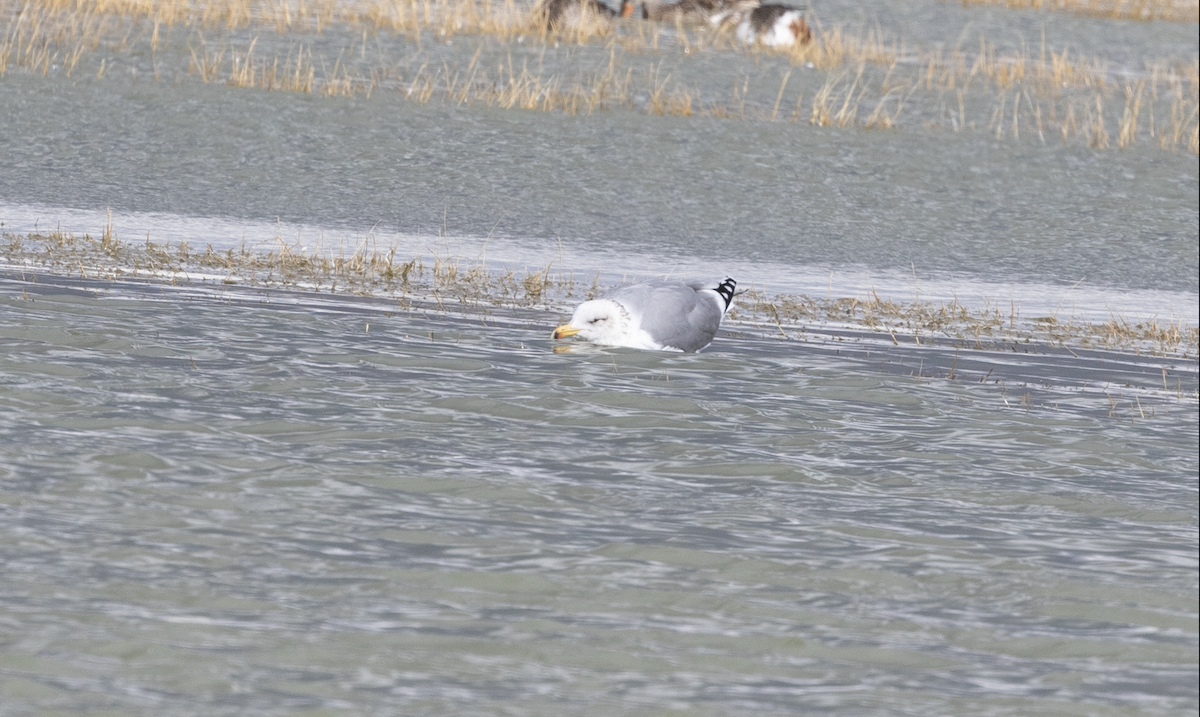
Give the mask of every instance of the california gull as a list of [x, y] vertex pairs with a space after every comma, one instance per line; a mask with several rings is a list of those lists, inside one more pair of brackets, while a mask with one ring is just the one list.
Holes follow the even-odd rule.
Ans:
[[577, 307], [570, 322], [555, 329], [553, 336], [557, 339], [576, 335], [598, 344], [653, 350], [693, 352], [702, 350], [711, 343], [732, 300], [736, 283], [731, 277], [713, 285], [700, 282], [652, 281], [621, 287], [602, 298], [584, 302]]

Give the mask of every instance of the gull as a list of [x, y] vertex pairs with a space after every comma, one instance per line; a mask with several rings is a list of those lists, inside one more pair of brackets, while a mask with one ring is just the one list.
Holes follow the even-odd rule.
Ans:
[[736, 283], [731, 277], [713, 285], [702, 282], [652, 281], [619, 288], [602, 298], [584, 302], [577, 307], [570, 322], [555, 329], [553, 337], [557, 339], [578, 335], [597, 344], [663, 351], [698, 352], [711, 343], [732, 300]]

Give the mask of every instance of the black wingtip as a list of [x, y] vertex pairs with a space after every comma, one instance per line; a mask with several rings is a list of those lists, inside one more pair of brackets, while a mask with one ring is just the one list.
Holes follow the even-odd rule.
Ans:
[[732, 278], [726, 277], [714, 290], [720, 295], [724, 302], [724, 310], [727, 310], [731, 303], [733, 298], [736, 285], [736, 281]]

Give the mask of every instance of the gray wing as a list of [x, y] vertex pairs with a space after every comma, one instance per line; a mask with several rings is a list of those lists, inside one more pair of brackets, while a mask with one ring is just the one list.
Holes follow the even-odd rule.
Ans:
[[608, 296], [624, 306], [640, 322], [640, 326], [658, 343], [687, 352], [699, 351], [711, 343], [720, 326], [723, 313], [716, 297], [697, 293], [697, 288], [679, 282], [656, 282], [635, 285], [618, 289]]

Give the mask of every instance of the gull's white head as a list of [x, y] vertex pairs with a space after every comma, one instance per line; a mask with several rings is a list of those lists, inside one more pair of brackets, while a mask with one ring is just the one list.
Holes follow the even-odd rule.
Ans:
[[557, 339], [577, 335], [594, 343], [606, 345], [621, 345], [627, 342], [632, 328], [631, 317], [622, 305], [610, 299], [598, 299], [584, 302], [577, 307], [570, 323], [557, 327], [552, 336]]

